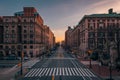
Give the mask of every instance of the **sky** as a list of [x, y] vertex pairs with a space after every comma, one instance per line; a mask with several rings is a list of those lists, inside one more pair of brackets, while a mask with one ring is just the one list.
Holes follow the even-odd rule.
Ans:
[[22, 11], [23, 9], [23, 7], [35, 7], [42, 18], [43, 18], [45, 26], [46, 25], [48, 25], [54, 34], [56, 38], [56, 41], [60, 41], [64, 40], [65, 34], [66, 29], [67, 31], [68, 26], [72, 26], [70, 27], [76, 26], [84, 15], [87, 15], [99, 13], [107, 13], [108, 11], [108, 9], [113, 8], [115, 12], [120, 13], [120, 0], [0, 0], [0, 16], [10, 16], [14, 15], [15, 12]]

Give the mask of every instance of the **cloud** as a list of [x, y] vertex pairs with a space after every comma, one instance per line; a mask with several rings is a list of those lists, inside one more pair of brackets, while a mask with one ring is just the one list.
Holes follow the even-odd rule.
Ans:
[[[101, 13], [108, 13], [108, 9], [113, 8], [115, 12], [120, 12], [120, 7], [119, 9], [120, 1], [118, 0], [101, 0], [101, 1], [94, 3], [85, 7], [78, 8], [80, 7], [79, 6], [75, 8], [77, 9], [75, 10], [78, 10], [76, 13], [71, 11], [72, 14], [67, 14], [69, 15], [63, 18], [59, 19], [59, 24], [63, 25], [63, 27], [59, 27], [56, 29], [57, 34], [62, 33], [66, 30], [67, 30], [67, 24], [68, 25], [73, 26], [78, 24], [78, 23], [84, 15], [87, 15]], [[63, 28], [63, 30], [59, 31], [61, 28]], [[65, 25], [66, 27], [64, 27]], [[82, 9], [83, 8], [85, 9]]]
[[107, 10], [111, 8], [113, 8], [116, 12], [120, 12], [120, 7], [119, 9], [120, 1], [120, 0], [103, 0], [97, 3], [93, 3], [95, 4], [89, 6], [89, 8], [88, 8], [86, 13], [92, 13], [90, 14], [99, 13], [107, 13]]

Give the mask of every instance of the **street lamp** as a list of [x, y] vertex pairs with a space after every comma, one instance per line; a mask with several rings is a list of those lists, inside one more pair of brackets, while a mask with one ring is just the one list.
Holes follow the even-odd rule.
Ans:
[[93, 51], [92, 50], [88, 50], [88, 53], [90, 62], [88, 63], [90, 63], [89, 68], [92, 68], [91, 60], [91, 56], [89, 55], [91, 55]]
[[23, 74], [23, 65], [22, 67], [23, 63], [22, 65], [24, 55], [22, 51], [22, 45], [20, 46], [21, 54], [21, 70], [20, 71], [22, 76]]

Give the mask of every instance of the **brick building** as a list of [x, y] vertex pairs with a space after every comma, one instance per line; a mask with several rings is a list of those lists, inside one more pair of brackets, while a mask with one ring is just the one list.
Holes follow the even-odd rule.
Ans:
[[15, 54], [16, 56], [20, 56], [22, 52], [23, 52], [25, 56], [31, 56], [29, 57], [38, 56], [36, 55], [41, 54], [45, 46], [45, 29], [43, 20], [37, 11], [34, 7], [25, 7], [24, 6], [23, 11], [18, 12], [14, 13], [14, 16], [1, 16], [0, 19], [0, 53], [4, 54], [4, 56], [6, 56], [10, 54]]
[[[111, 9], [108, 12], [108, 14], [97, 14], [85, 15], [81, 20], [77, 26], [70, 31], [69, 28], [65, 33], [65, 38], [66, 36], [65, 42], [67, 43], [66, 45], [70, 44], [71, 49], [75, 47], [73, 46], [77, 47], [78, 51], [78, 55], [85, 56], [86, 56], [86, 52], [89, 50], [92, 50], [94, 52], [98, 52], [99, 54], [106, 53], [107, 53], [111, 55], [115, 54], [114, 55], [113, 57], [118, 57], [119, 53], [118, 53], [120, 49], [120, 34], [119, 36], [120, 32], [120, 14], [118, 14]], [[70, 37], [69, 38], [69, 39], [66, 38]], [[66, 35], [67, 34], [69, 35]], [[72, 42], [69, 42], [70, 41]]]

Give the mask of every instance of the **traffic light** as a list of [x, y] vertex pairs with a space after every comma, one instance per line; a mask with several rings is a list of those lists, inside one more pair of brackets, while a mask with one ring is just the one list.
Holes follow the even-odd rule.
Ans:
[[88, 50], [87, 52], [89, 56], [94, 52], [92, 50]]

